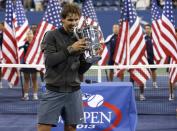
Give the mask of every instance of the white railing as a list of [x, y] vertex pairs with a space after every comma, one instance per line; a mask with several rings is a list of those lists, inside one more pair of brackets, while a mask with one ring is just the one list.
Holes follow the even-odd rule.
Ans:
[[[102, 74], [101, 75], [102, 71], [102, 70], [107, 69], [128, 69], [143, 68], [175, 68], [173, 67], [177, 68], [177, 64], [160, 64], [156, 65], [121, 65], [105, 66], [99, 66], [95, 65], [91, 66], [90, 70], [91, 69], [95, 69], [98, 70], [98, 75], [97, 73], [98, 78], [98, 82], [101, 82]], [[0, 64], [0, 67], [4, 67], [17, 68], [45, 68], [45, 66], [44, 65], [28, 64]]]

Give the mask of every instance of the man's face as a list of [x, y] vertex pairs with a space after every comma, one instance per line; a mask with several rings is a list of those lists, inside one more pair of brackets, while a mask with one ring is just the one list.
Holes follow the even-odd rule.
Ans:
[[76, 14], [68, 14], [70, 15], [66, 16], [67, 17], [62, 19], [63, 26], [65, 30], [65, 31], [69, 32], [73, 32], [74, 27], [77, 26], [80, 18], [80, 16]]
[[113, 32], [114, 34], [118, 34], [119, 32], [119, 25], [115, 24], [114, 26], [113, 24]]
[[0, 31], [3, 31], [4, 29], [4, 27], [2, 23], [0, 23]]
[[149, 26], [145, 26], [145, 32], [148, 36], [149, 35], [151, 34], [151, 27]]
[[33, 38], [33, 34], [32, 30], [31, 30], [27, 32], [27, 39], [30, 43], [31, 42]]
[[34, 35], [37, 29], [37, 25], [33, 25], [32, 24], [31, 29], [34, 33]]

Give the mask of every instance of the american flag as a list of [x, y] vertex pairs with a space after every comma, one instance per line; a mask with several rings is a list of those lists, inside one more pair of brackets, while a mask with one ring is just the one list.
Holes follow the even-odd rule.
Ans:
[[[6, 3], [5, 18], [5, 22], [4, 24], [5, 28], [3, 36], [2, 52], [3, 56], [3, 62], [6, 64], [17, 64], [18, 62], [18, 57], [17, 44], [15, 34], [14, 25], [13, 20], [14, 20], [13, 16], [14, 10], [14, 6], [11, 0], [7, 0]], [[12, 85], [16, 85], [17, 84], [19, 79], [18, 78], [18, 70], [15, 68], [2, 68], [2, 72], [4, 79], [8, 80]]]
[[161, 35], [162, 35], [161, 39], [162, 47], [165, 52], [167, 56], [169, 56], [176, 61], [177, 64], [177, 39], [175, 33], [175, 27], [174, 14], [173, 9], [172, 0], [166, 0], [165, 3], [163, 10], [162, 17], [162, 22], [161, 31], [162, 31]]
[[[177, 68], [175, 67], [171, 68], [169, 68], [169, 78], [171, 83], [176, 83], [177, 81]], [[175, 59], [171, 59], [170, 62], [170, 64], [177, 64], [174, 60]]]
[[[125, 36], [129, 33], [128, 31], [129, 27], [128, 20], [128, 16], [126, 10], [127, 12], [127, 6], [124, 6], [121, 11], [121, 17], [119, 27], [120, 25], [119, 29], [119, 33], [117, 39], [116, 45], [115, 47], [114, 54], [113, 58], [115, 62], [115, 65], [125, 65], [129, 63], [127, 58], [128, 54], [126, 53], [128, 53], [127, 48], [128, 37]], [[120, 69], [119, 71], [119, 69], [114, 73], [118, 76], [116, 77], [120, 77], [125, 70], [126, 69]]]
[[[146, 54], [146, 47], [142, 29], [140, 25], [140, 23], [135, 10], [132, 3], [131, 4], [131, 0], [130, 0], [123, 1], [123, 3], [122, 18], [120, 26], [120, 30], [117, 42], [116, 41], [116, 46], [115, 50], [114, 59], [116, 64], [137, 65], [141, 65], [148, 64], [145, 54]], [[131, 75], [133, 80], [139, 85], [145, 84], [146, 81], [149, 77], [150, 79], [150, 74], [148, 70], [149, 69], [144, 69], [138, 68], [140, 69], [131, 69], [130, 72]]]
[[101, 55], [101, 59], [98, 61], [98, 65], [106, 65], [106, 63], [109, 57], [109, 52], [107, 47], [104, 43], [102, 46], [103, 50], [100, 55]]
[[[173, 10], [172, 1], [170, 0], [166, 0], [165, 3], [165, 5], [163, 9], [162, 18], [162, 25], [161, 27], [162, 31], [161, 36], [162, 34], [162, 47], [164, 50], [166, 54], [166, 55], [171, 57], [170, 62], [170, 64], [177, 64], [177, 40], [175, 32], [175, 23]], [[175, 67], [171, 68], [169, 68], [169, 78], [171, 83], [173, 83], [177, 82], [177, 68]]]
[[[88, 25], [92, 25], [96, 27], [98, 28], [96, 29], [98, 29], [100, 33], [99, 38], [100, 43], [103, 43], [104, 41], [104, 39], [102, 31], [97, 18], [95, 10], [93, 4], [92, 0], [84, 0], [82, 7], [82, 15], [79, 22], [78, 27], [80, 28], [86, 24]], [[108, 58], [108, 50], [106, 46], [106, 45], [103, 44], [103, 50], [101, 54], [102, 58], [98, 63], [100, 65], [106, 64], [105, 63]]]
[[31, 64], [44, 64], [43, 61], [43, 52], [42, 54], [40, 46], [45, 33], [50, 30], [56, 29], [57, 28], [61, 26], [61, 20], [60, 16], [61, 10], [62, 9], [60, 4], [58, 0], [49, 0], [49, 2], [43, 18], [41, 23], [40, 23], [38, 27], [35, 35], [33, 40], [29, 46], [29, 47], [26, 54], [25, 59], [26, 59], [26, 63]]
[[160, 27], [162, 23], [160, 10], [157, 4], [157, 0], [152, 0], [152, 6], [151, 10], [152, 18], [152, 36], [153, 44], [154, 56], [156, 63], [159, 63], [164, 64], [166, 59], [166, 55], [163, 49], [162, 50], [161, 35], [161, 31]]
[[[26, 15], [25, 16], [25, 11], [22, 4], [21, 0], [16, 0], [15, 11], [14, 15], [15, 17], [14, 22], [15, 32], [17, 43], [18, 48], [19, 50], [19, 47], [23, 47], [26, 41], [27, 32], [28, 32], [30, 28], [29, 27], [28, 21]], [[23, 48], [20, 48], [21, 49], [18, 51], [18, 55], [19, 59], [23, 58], [24, 56], [24, 52]]]

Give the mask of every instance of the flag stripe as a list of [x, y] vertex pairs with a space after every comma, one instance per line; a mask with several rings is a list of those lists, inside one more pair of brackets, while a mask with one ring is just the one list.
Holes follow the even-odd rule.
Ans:
[[[145, 41], [143, 34], [142, 28], [140, 27], [140, 23], [135, 10], [132, 3], [131, 4], [131, 0], [126, 0], [128, 1], [123, 1], [123, 8], [121, 14], [122, 18], [121, 22], [123, 22], [124, 23], [120, 24], [120, 30], [117, 42], [115, 43], [118, 44], [115, 49], [117, 50], [115, 55], [114, 56], [116, 64], [129, 64], [131, 67], [131, 64], [136, 65], [141, 65], [144, 63], [148, 64], [145, 52], [146, 48]], [[128, 72], [130, 72], [130, 75], [135, 82], [139, 85], [145, 84], [146, 81], [149, 77], [150, 79], [150, 74], [148, 70], [139, 68], [140, 69], [132, 69]], [[117, 76], [118, 74], [125, 70], [118, 70], [117, 72]], [[125, 27], [125, 23], [127, 22], [127, 24]]]
[[177, 60], [177, 39], [175, 33], [175, 27], [174, 22], [175, 24], [174, 18], [173, 7], [172, 0], [168, 0], [168, 1], [166, 0], [165, 3], [163, 10], [162, 17], [162, 23], [161, 27], [162, 31], [161, 36], [162, 34], [161, 40], [162, 40], [161, 44], [162, 42], [162, 47], [166, 54], [166, 55], [172, 57], [176, 62]]
[[152, 33], [153, 47], [155, 60], [157, 64], [161, 64], [159, 63], [163, 64], [165, 63], [166, 55], [163, 49], [162, 50], [161, 36], [162, 38], [161, 33], [162, 33], [161, 30], [162, 22], [160, 14], [160, 10], [157, 4], [157, 1], [156, 0], [152, 0], [152, 6], [151, 10], [152, 14]]
[[[43, 57], [43, 52], [41, 52], [41, 46], [40, 46], [45, 33], [50, 30], [53, 30], [62, 26], [60, 17], [61, 9], [62, 9], [60, 4], [58, 0], [49, 0], [48, 5], [46, 9], [43, 17], [42, 20], [38, 26], [36, 33], [32, 41], [29, 46], [29, 47], [25, 56], [25, 59], [26, 63], [31, 64], [44, 64]], [[39, 68], [38, 68], [36, 69], [41, 71], [42, 72], [46, 70]]]
[[[5, 29], [3, 35], [2, 51], [3, 59], [4, 57], [3, 62], [6, 64], [16, 64], [18, 63], [17, 52], [17, 45], [15, 36], [13, 19], [13, 12], [14, 14], [13, 4], [11, 0], [7, 0], [6, 3], [5, 20], [4, 25]], [[9, 68], [3, 67], [2, 70], [2, 74], [4, 79], [8, 80], [11, 84], [16, 85], [18, 82], [18, 73], [16, 68]]]
[[[115, 63], [120, 63], [124, 64], [125, 59], [124, 55], [125, 57], [126, 53], [125, 55], [126, 51], [126, 42], [127, 38], [126, 36], [128, 33], [128, 23], [127, 21], [122, 23], [119, 33], [120, 32], [118, 35], [118, 38], [116, 42], [115, 51], [113, 59], [114, 59]], [[120, 34], [120, 38], [119, 36]]]

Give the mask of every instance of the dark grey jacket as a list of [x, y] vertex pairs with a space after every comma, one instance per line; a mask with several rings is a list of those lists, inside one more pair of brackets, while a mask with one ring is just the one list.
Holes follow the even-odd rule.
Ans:
[[84, 73], [90, 68], [91, 64], [86, 63], [82, 53], [77, 53], [70, 55], [67, 49], [67, 47], [71, 45], [75, 42], [77, 41], [73, 36], [72, 34], [68, 34], [64, 29], [65, 28], [61, 28], [51, 31], [49, 31], [44, 37], [42, 45], [44, 53], [44, 59], [46, 71], [45, 76], [45, 80], [47, 89], [58, 92], [71, 92], [80, 89], [80, 83], [79, 74], [83, 74]]

